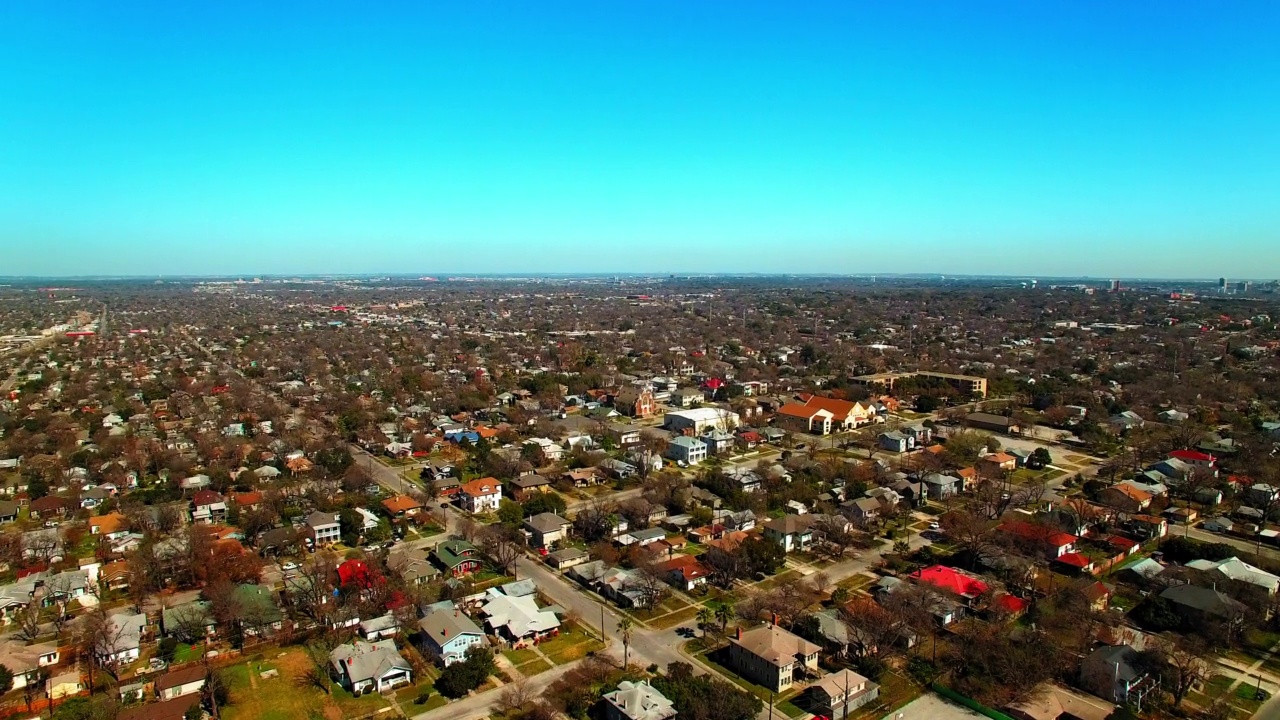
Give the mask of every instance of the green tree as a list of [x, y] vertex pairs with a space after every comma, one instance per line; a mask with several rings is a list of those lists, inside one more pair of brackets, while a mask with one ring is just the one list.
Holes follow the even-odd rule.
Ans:
[[706, 628], [711, 625], [714, 620], [714, 611], [705, 605], [698, 610], [696, 617], [697, 624], [703, 631], [705, 637]]
[[556, 493], [552, 492], [537, 494], [522, 505], [526, 516], [531, 516], [546, 512], [561, 514], [565, 512], [567, 505], [564, 499]]
[[363, 528], [363, 516], [352, 508], [343, 508], [339, 513], [340, 532], [343, 543], [351, 547], [356, 547], [359, 543], [361, 532]]
[[12, 689], [14, 678], [12, 671], [6, 666], [0, 663], [0, 696]]
[[721, 623], [721, 631], [724, 632], [727, 628], [728, 623], [736, 620], [736, 610], [732, 604], [726, 602], [719, 605], [715, 611], [715, 619]]
[[520, 527], [524, 517], [524, 510], [520, 504], [507, 498], [503, 498], [500, 503], [497, 515], [500, 523], [509, 528], [515, 529]]

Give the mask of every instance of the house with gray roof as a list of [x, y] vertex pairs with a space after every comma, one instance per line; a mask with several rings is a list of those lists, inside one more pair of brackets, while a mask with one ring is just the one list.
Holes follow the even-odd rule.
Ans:
[[529, 533], [531, 541], [534, 547], [546, 548], [566, 538], [572, 526], [572, 522], [554, 513], [544, 511], [525, 520], [523, 527]]
[[359, 639], [334, 649], [330, 655], [330, 665], [335, 676], [343, 686], [356, 695], [369, 691], [383, 692], [398, 686], [412, 683], [412, 671], [410, 665], [400, 654], [393, 640], [384, 640], [371, 643]]
[[483, 631], [465, 614], [455, 607], [451, 609], [442, 609], [431, 612], [419, 621], [420, 636], [423, 649], [431, 657], [436, 658], [444, 667], [465, 660], [467, 650], [474, 646], [484, 647], [488, 644]]

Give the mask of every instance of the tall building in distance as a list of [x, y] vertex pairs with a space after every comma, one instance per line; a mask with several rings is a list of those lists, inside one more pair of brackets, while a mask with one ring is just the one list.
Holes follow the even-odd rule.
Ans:
[[1228, 280], [1224, 277], [1218, 279], [1218, 292], [1221, 294], [1226, 294]]
[[1115, 279], [1110, 281], [1109, 292], [1119, 292], [1121, 289], [1121, 284], [1119, 280]]

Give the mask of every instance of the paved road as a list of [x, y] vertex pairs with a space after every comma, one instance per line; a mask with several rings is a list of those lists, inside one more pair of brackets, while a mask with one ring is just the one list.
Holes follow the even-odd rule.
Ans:
[[[1230, 545], [1240, 550], [1248, 556], [1256, 556], [1258, 549], [1258, 543], [1231, 536], [1212, 533], [1193, 527], [1189, 529], [1182, 525], [1170, 526], [1169, 537], [1186, 535], [1195, 540], [1213, 543], [1221, 543]], [[1275, 560], [1280, 560], [1280, 550], [1263, 543], [1261, 547], [1261, 556]], [[1246, 559], [1243, 555], [1242, 559]]]
[[398, 471], [383, 464], [358, 445], [353, 443], [348, 445], [352, 456], [370, 475], [378, 484], [395, 494], [404, 494], [411, 490], [416, 489], [414, 485], [403, 478]]

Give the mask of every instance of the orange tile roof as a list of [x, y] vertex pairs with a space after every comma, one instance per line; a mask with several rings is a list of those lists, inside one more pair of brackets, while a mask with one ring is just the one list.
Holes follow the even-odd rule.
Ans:
[[1129, 485], [1120, 484], [1110, 487], [1136, 501], [1141, 502], [1150, 501], [1153, 496], [1149, 493]]
[[486, 477], [463, 484], [460, 488], [460, 492], [473, 497], [477, 497], [495, 494], [500, 492], [500, 484], [494, 477]]
[[89, 522], [91, 529], [97, 528], [97, 534], [107, 535], [121, 530], [126, 523], [126, 517], [120, 513], [114, 512], [110, 514], [91, 518]]
[[422, 503], [407, 495], [397, 495], [382, 502], [383, 506], [387, 508], [392, 514], [397, 514], [415, 509], [419, 509], [423, 507]]
[[813, 417], [818, 412], [818, 408], [813, 408], [797, 403], [790, 403], [782, 405], [777, 412], [778, 414], [796, 417], [806, 419]]

